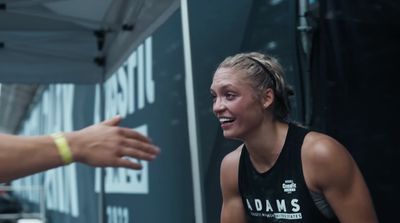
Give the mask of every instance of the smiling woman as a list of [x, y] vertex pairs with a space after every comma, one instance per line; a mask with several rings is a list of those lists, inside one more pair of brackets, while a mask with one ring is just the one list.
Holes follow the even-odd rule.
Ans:
[[293, 123], [288, 118], [290, 107], [289, 96], [293, 94], [291, 87], [285, 81], [283, 70], [277, 60], [270, 56], [255, 52], [239, 54], [226, 58], [219, 66], [215, 72], [210, 90], [213, 97], [213, 111], [221, 123], [221, 127], [226, 138], [242, 140], [243, 144], [227, 155], [222, 161], [220, 179], [223, 198], [221, 217], [221, 223], [269, 222], [298, 220], [295, 222], [378, 222], [367, 186], [356, 164], [344, 146], [334, 139], [324, 134], [309, 130]]
[[[283, 78], [283, 72], [281, 67], [274, 58], [266, 58], [266, 64], [261, 63], [257, 57], [262, 58], [260, 54], [253, 53], [249, 54], [243, 54], [228, 58], [221, 63], [214, 76], [214, 80], [211, 89], [212, 94], [214, 97], [214, 104], [213, 108], [215, 113], [221, 122], [221, 126], [224, 130], [225, 137], [232, 138], [242, 139], [246, 138], [246, 134], [251, 134], [251, 132], [239, 132], [250, 130], [254, 128], [261, 123], [262, 114], [267, 111], [266, 108], [271, 107], [268, 111], [273, 112], [275, 117], [282, 121], [285, 119], [290, 109], [288, 95], [292, 94], [292, 90], [285, 82]], [[236, 123], [240, 128], [235, 129], [231, 127]], [[246, 113], [242, 113], [243, 108], [250, 112]], [[275, 97], [273, 106], [271, 97]], [[274, 94], [272, 94], [272, 88], [274, 88]], [[227, 113], [227, 107], [229, 107], [229, 113]], [[266, 94], [261, 94], [264, 90]], [[252, 90], [259, 89], [259, 91]], [[216, 97], [220, 95], [223, 97]]]

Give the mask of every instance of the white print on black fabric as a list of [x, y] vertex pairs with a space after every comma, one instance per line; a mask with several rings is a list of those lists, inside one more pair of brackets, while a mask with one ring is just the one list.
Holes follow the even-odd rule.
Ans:
[[294, 198], [295, 199], [275, 199], [277, 200], [259, 199], [255, 198], [255, 199], [246, 198], [247, 208], [252, 216], [259, 217], [273, 218], [280, 219], [302, 219], [302, 214], [300, 210], [299, 200]]
[[283, 191], [287, 193], [287, 194], [291, 194], [291, 193], [296, 191], [296, 182], [295, 184], [293, 180], [285, 180], [284, 184], [283, 182], [282, 185]]

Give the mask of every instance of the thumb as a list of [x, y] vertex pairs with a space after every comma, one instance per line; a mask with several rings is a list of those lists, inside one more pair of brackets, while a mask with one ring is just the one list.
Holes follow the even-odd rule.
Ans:
[[115, 126], [119, 125], [122, 119], [122, 117], [118, 115], [115, 116], [109, 119], [102, 122], [102, 124], [110, 126]]

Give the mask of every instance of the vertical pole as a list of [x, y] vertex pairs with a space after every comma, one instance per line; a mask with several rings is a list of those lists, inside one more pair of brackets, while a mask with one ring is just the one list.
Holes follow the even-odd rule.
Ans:
[[191, 47], [190, 38], [189, 21], [187, 0], [181, 0], [181, 14], [182, 22], [183, 44], [184, 53], [185, 75], [186, 100], [187, 104], [188, 129], [190, 148], [192, 176], [193, 189], [194, 197], [195, 219], [195, 223], [203, 223], [203, 213], [202, 190], [202, 186], [200, 170], [199, 157], [199, 153], [198, 144], [196, 119], [195, 100], [193, 88], [193, 74], [192, 70]]
[[[99, 203], [99, 223], [105, 223], [107, 222], [106, 217], [107, 217], [106, 212], [105, 189], [105, 168], [101, 167], [100, 168], [100, 182]], [[104, 90], [105, 76], [105, 69], [103, 69], [103, 72], [100, 84], [100, 116], [101, 120], [105, 120], [105, 94]]]

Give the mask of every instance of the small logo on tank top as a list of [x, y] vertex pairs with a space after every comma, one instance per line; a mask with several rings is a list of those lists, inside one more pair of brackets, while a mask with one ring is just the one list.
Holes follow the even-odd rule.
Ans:
[[295, 184], [293, 180], [285, 180], [283, 184], [282, 182], [282, 185], [283, 191], [287, 193], [287, 194], [291, 194], [291, 193], [296, 191], [296, 182]]

